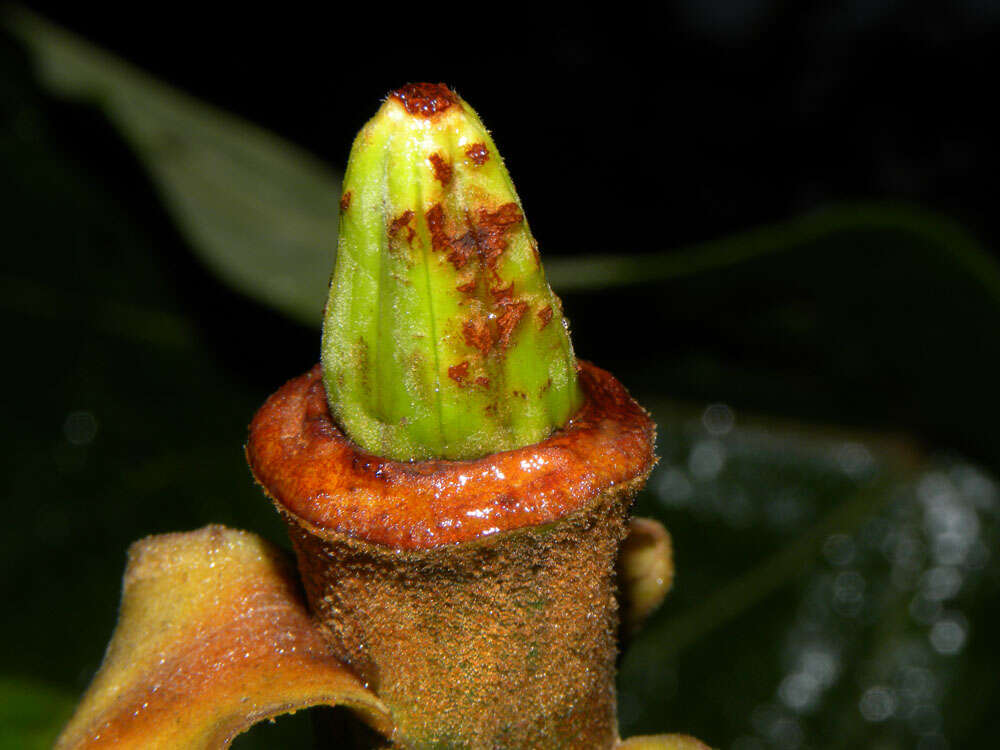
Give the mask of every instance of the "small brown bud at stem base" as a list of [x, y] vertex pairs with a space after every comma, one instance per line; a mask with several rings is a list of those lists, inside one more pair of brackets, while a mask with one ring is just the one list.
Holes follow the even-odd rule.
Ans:
[[398, 730], [391, 740], [399, 747], [613, 748], [617, 740], [614, 687], [617, 617], [615, 564], [630, 502], [653, 466], [654, 426], [646, 414], [610, 374], [581, 362], [580, 382], [587, 402], [569, 425], [538, 444], [469, 461], [394, 462], [367, 454], [348, 441], [330, 419], [317, 369], [288, 383], [268, 400], [253, 421], [247, 453], [254, 474], [287, 520], [310, 604], [338, 657], [354, 669], [390, 710]]

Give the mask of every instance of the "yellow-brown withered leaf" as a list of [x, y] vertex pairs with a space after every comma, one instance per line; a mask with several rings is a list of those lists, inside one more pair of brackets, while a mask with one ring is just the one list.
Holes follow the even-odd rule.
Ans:
[[666, 529], [656, 520], [637, 517], [630, 519], [628, 535], [621, 548], [618, 563], [619, 577], [622, 595], [622, 617], [626, 631], [633, 633], [660, 604], [672, 586], [674, 573], [671, 539]]
[[279, 551], [256, 535], [213, 524], [197, 531], [148, 537], [132, 545], [125, 574], [119, 619], [103, 662], [74, 715], [57, 742], [56, 748], [226, 748], [235, 736], [260, 720], [315, 705], [344, 705], [357, 711], [371, 726], [387, 734], [392, 724], [381, 702], [330, 653], [300, 598], [294, 574]]
[[664, 734], [634, 737], [620, 743], [617, 750], [712, 750], [709, 746], [690, 736], [678, 734]]

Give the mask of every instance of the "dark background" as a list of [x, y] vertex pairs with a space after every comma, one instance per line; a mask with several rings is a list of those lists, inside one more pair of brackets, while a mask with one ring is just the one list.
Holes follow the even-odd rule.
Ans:
[[988, 190], [995, 121], [991, 111], [1000, 5], [989, 0], [959, 0], [949, 3], [872, 0], [826, 3], [786, 3], [773, 0], [688, 0], [618, 8], [576, 6], [563, 12], [502, 6], [463, 11], [445, 6], [412, 7], [404, 12], [361, 10], [354, 3], [317, 13], [301, 11], [218, 13], [206, 8], [188, 12], [156, 4], [109, 9], [32, 4], [58, 21], [177, 86], [280, 133], [337, 165], [344, 165], [352, 137], [389, 89], [413, 80], [446, 81], [473, 104], [495, 134], [540, 237], [554, 251], [677, 247], [788, 216], [839, 198], [885, 197], [912, 201], [943, 210], [992, 243], [997, 231]]
[[[112, 10], [34, 3], [61, 23], [184, 90], [281, 134], [340, 169], [356, 132], [389, 90], [410, 80], [447, 81], [475, 106], [494, 134], [514, 179], [545, 255], [662, 251], [681, 248], [849, 200], [888, 200], [935, 211], [956, 221], [995, 254], [1000, 227], [994, 206], [996, 116], [991, 95], [1000, 25], [1000, 2], [967, 0], [950, 3], [873, 0], [815, 4], [749, 0], [689, 0], [616, 9], [486, 7], [474, 10], [437, 6], [394, 12], [351, 4], [321, 11], [223, 12], [204, 7], [186, 12], [167, 5], [129, 6]], [[629, 297], [635, 313], [627, 318], [571, 296], [565, 300], [576, 329], [578, 354], [613, 367], [628, 360], [645, 370], [653, 330], [658, 361], [677, 361], [714, 336], [724, 357], [756, 371], [779, 364], [794, 379], [812, 378], [824, 366], [779, 343], [765, 358], [737, 334], [720, 337], [712, 323], [671, 307], [655, 289]], [[906, 406], [875, 412], [847, 391], [871, 384], [854, 382], [824, 410], [798, 404], [791, 412], [871, 425], [891, 420], [903, 428], [934, 433], [941, 425]], [[69, 106], [58, 114], [60, 136], [112, 138], [98, 116]], [[134, 159], [126, 149], [109, 149], [86, 166], [94, 171], [133, 177]], [[781, 400], [747, 392], [744, 405], [784, 412]], [[678, 397], [708, 397], [696, 382], [676, 383]], [[844, 304], [843, 314], [864, 326], [871, 311]], [[911, 270], [900, 264], [886, 282], [907, 286]], [[296, 360], [314, 357], [315, 344], [296, 339]], [[954, 433], [948, 438], [974, 454], [982, 448]], [[752, 293], [731, 312], [757, 305]], [[951, 304], [947, 294], [932, 304]]]
[[[261, 12], [148, 4], [110, 8], [31, 3], [37, 11], [179, 88], [278, 133], [341, 169], [356, 132], [389, 90], [414, 79], [448, 82], [479, 111], [507, 161], [544, 257], [675, 251], [850, 201], [872, 200], [948, 217], [997, 258], [995, 87], [1000, 3], [978, 0], [944, 3], [861, 0], [820, 4], [754, 1], [688, 0], [640, 7], [572, 7], [558, 13], [499, 5], [473, 12], [434, 5], [404, 10], [339, 7], [319, 13], [274, 5]], [[249, 417], [270, 391], [317, 360], [318, 336], [209, 275], [163, 206], [140, 161], [93, 103], [56, 100], [39, 85], [24, 47], [0, 30], [0, 111], [4, 169], [3, 246], [7, 409], [3, 455], [10, 522], [5, 530], [5, 673], [64, 691], [69, 706], [95, 670], [114, 620], [125, 547], [139, 536], [217, 522], [250, 528], [282, 544], [282, 527], [251, 484], [240, 450]], [[995, 475], [1000, 469], [997, 310], [952, 277], [949, 265], [911, 238], [868, 232], [839, 237], [781, 262], [731, 269], [685, 282], [563, 295], [578, 354], [611, 369], [642, 397], [694, 405], [658, 411], [662, 468], [689, 468], [687, 421], [707, 403], [726, 402], [737, 412], [904, 436], [907, 448], [946, 462], [962, 456]], [[808, 589], [831, 563], [817, 552], [802, 563], [804, 577], [660, 666], [654, 655], [644, 683], [622, 691], [635, 705], [622, 714], [630, 730], [684, 729], [728, 748], [823, 747], [874, 745], [938, 750], [991, 741], [1000, 577], [996, 565], [965, 604], [974, 639], [961, 660], [939, 670], [951, 680], [940, 733], [859, 720], [854, 687], [870, 684], [851, 671], [827, 706], [802, 719], [797, 743], [777, 731], [792, 725], [766, 713], [779, 675], [779, 643]], [[808, 536], [809, 504], [803, 501], [802, 526], [737, 525], [660, 503], [649, 492], [639, 506], [665, 519], [678, 540], [682, 578], [652, 633], [693, 609], [710, 591]], [[728, 477], [729, 490], [798, 483], [815, 489], [817, 508], [849, 492], [844, 485], [765, 451]], [[130, 323], [129, 304], [169, 316], [159, 342], [130, 340], [119, 321], [106, 326], [109, 299]], [[856, 674], [867, 674], [875, 652], [866, 627], [845, 625], [841, 636], [855, 645]], [[19, 683], [1, 684], [3, 698], [51, 723], [49, 703], [21, 704]], [[96, 415], [94, 442], [76, 442], [70, 428], [81, 413]], [[303, 728], [301, 716], [276, 725]]]

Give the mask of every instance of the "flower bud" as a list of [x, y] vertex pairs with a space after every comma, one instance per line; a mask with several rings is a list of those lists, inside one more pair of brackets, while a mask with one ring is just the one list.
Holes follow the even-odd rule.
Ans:
[[445, 85], [412, 83], [392, 93], [355, 139], [345, 176], [338, 252], [324, 322], [322, 349], [323, 378], [332, 414], [352, 440], [366, 451], [397, 460], [470, 459], [539, 442], [567, 422], [582, 402], [574, 356], [560, 302], [546, 282], [537, 249], [512, 182], [491, 137], [472, 108]]

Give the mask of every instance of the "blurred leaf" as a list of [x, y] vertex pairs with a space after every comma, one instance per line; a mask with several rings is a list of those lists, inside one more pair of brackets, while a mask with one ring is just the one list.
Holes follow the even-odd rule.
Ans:
[[314, 157], [270, 133], [175, 90], [100, 49], [21, 9], [10, 9], [6, 21], [35, 54], [43, 81], [57, 94], [94, 100], [127, 140], [149, 170], [167, 206], [205, 263], [229, 284], [302, 322], [318, 325], [336, 246], [340, 191], [339, 176]]
[[60, 728], [71, 715], [76, 697], [67, 691], [35, 681], [10, 677], [0, 677], [0, 750], [46, 750], [52, 747]]
[[[247, 122], [180, 93], [108, 53], [23, 10], [8, 11], [8, 23], [35, 53], [44, 82], [59, 95], [93, 98], [126, 137], [151, 172], [175, 218], [211, 269], [232, 285], [308, 325], [318, 325], [335, 252], [340, 191], [339, 176], [313, 156]], [[818, 239], [833, 243], [860, 233], [884, 237], [888, 234], [907, 246], [927, 246], [940, 261], [975, 279], [996, 304], [1000, 302], [1000, 267], [964, 230], [938, 216], [912, 209], [875, 204], [841, 205], [804, 217], [681, 250], [546, 259], [547, 277], [560, 293], [648, 284], [687, 277], [769, 256], [812, 252]]]
[[880, 203], [857, 203], [838, 205], [781, 223], [762, 227], [719, 240], [709, 241], [690, 248], [657, 253], [598, 255], [546, 262], [547, 272], [553, 285], [566, 292], [611, 287], [651, 284], [688, 277], [766, 257], [813, 250], [820, 239], [835, 245], [840, 237], [851, 237], [861, 233], [900, 237], [905, 245], [931, 245], [931, 251], [981, 284], [983, 290], [1000, 304], [1000, 265], [961, 227], [939, 216], [909, 207]]
[[[305, 370], [316, 354], [312, 335], [304, 347], [299, 328], [230, 291], [192, 261], [160, 213], [136, 208], [156, 205], [156, 199], [132, 162], [110, 143], [91, 140], [87, 108], [53, 104], [40, 95], [29, 70], [11, 53], [17, 48], [0, 39], [0, 159], [5, 171], [0, 186], [5, 252], [0, 298], [9, 365], [0, 372], [0, 388], [6, 395], [0, 449], [0, 473], [17, 520], [0, 528], [0, 599], [6, 604], [0, 630], [3, 674], [30, 676], [68, 697], [64, 704], [70, 708], [99, 666], [117, 611], [125, 552], [131, 542], [150, 533], [199, 527], [212, 520], [253, 530], [286, 545], [282, 522], [252, 483], [242, 451], [250, 416], [298, 360]], [[37, 717], [46, 748], [69, 716], [64, 712], [34, 712], [26, 702], [23, 714]], [[0, 737], [21, 731], [19, 704], [6, 696], [23, 690], [19, 682], [3, 695], [10, 710], [0, 722]], [[289, 722], [307, 746], [311, 733], [308, 718]], [[229, 313], [248, 321], [244, 329], [229, 327]], [[121, 191], [108, 191], [108, 179]]]
[[859, 425], [880, 425], [916, 435], [922, 442], [949, 447], [1000, 468], [1000, 403], [995, 395], [1000, 376], [1000, 286], [996, 264], [968, 234], [945, 220], [910, 209], [859, 205], [837, 208], [705, 246], [701, 252], [683, 253], [677, 276], [630, 287], [627, 294], [602, 293], [599, 304], [581, 294], [563, 296], [576, 331], [601, 330], [605, 335], [578, 341], [579, 353], [617, 370], [635, 369], [631, 387], [670, 393], [675, 398], [725, 400], [760, 411], [813, 420]]

